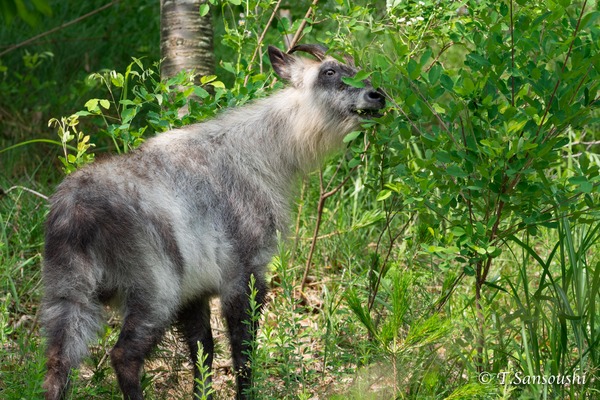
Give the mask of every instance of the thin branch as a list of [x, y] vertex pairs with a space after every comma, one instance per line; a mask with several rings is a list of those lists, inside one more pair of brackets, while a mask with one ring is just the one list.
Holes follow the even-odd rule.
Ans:
[[460, 275], [458, 275], [452, 283], [446, 292], [435, 304], [433, 308], [434, 309], [436, 313], [438, 313], [442, 311], [442, 307], [445, 305], [456, 288], [465, 275], [464, 269], [463, 271]]
[[438, 54], [432, 62], [425, 70], [425, 72], [429, 72], [433, 66], [437, 63], [443, 53], [456, 43], [452, 41], [443, 46], [440, 50]]
[[331, 190], [325, 193], [322, 178], [322, 171], [319, 173], [321, 192], [317, 207], [317, 218], [310, 248], [305, 267], [300, 290], [302, 292], [305, 286], [312, 261], [312, 260], [318, 239], [318, 235], [320, 228], [325, 201], [330, 197], [336, 194], [346, 183], [349, 180], [353, 173], [359, 166], [356, 166], [350, 170], [348, 174], [341, 183]]
[[514, 107], [515, 105], [515, 79], [514, 75], [515, 63], [515, 55], [514, 36], [513, 5], [513, 1], [511, 0], [510, 3], [510, 26], [511, 48], [511, 66], [513, 70], [511, 73], [511, 91], [512, 89], [511, 106]]
[[[319, 0], [313, 0], [307, 11], [303, 20], [295, 34], [289, 45], [288, 51], [293, 47], [294, 47], [299, 40], [305, 28], [308, 19], [311, 15]], [[270, 86], [271, 90], [277, 82], [277, 77], [275, 77], [272, 82]]]
[[[322, 169], [319, 173], [320, 196], [317, 208], [317, 218], [312, 238], [311, 245], [307, 259], [301, 285], [300, 291], [302, 292], [306, 283], [314, 252], [316, 247], [316, 243], [319, 239], [319, 232], [322, 219], [322, 215], [325, 202], [328, 198], [336, 194], [346, 183], [360, 166], [360, 164], [351, 169], [341, 183], [331, 190], [327, 191], [338, 173], [341, 167], [342, 162], [339, 162], [336, 170], [326, 186], [324, 187]], [[368, 140], [365, 144], [364, 151], [362, 157], [364, 161], [364, 153], [370, 148], [370, 143]]]
[[295, 227], [295, 232], [293, 250], [291, 254], [291, 257], [289, 265], [293, 266], [294, 264], [297, 250], [299, 241], [300, 240], [299, 233], [304, 202], [306, 187], [306, 178], [304, 178], [302, 182], [302, 186], [301, 191], [299, 204], [298, 205], [296, 222]]
[[600, 145], [600, 140], [596, 141], [576, 141], [569, 144], [569, 146], [583, 145], [587, 146]]
[[307, 21], [311, 16], [312, 12], [313, 14], [313, 9], [317, 4], [319, 0], [313, 0], [313, 1], [306, 13], [304, 18], [290, 43], [290, 45], [288, 50], [295, 46], [298, 41], [299, 41], [302, 34], [305, 28]]
[[[278, 11], [281, 4], [282, 0], [278, 0], [274, 7], [273, 11], [257, 42], [257, 45], [249, 63], [249, 67], [248, 72], [252, 71], [252, 67], [255, 60], [260, 51], [261, 47], [263, 41], [267, 31], [275, 17]], [[250, 76], [249, 72], [244, 79], [244, 86], [247, 85]]]
[[[585, 0], [582, 6], [581, 12], [578, 19], [569, 48], [562, 67], [561, 72], [561, 76], [563, 75], [568, 61], [570, 57], [576, 37], [579, 32], [580, 25], [587, 5], [587, 0]], [[560, 76], [559, 76], [543, 115], [540, 121], [535, 137], [536, 141], [539, 137], [539, 135], [545, 122], [551, 106], [558, 90], [561, 80]]]
[[[436, 118], [438, 122], [442, 127], [444, 131], [450, 133], [450, 129], [448, 127], [444, 122], [439, 113], [431, 106], [427, 100], [427, 99], [421, 92], [417, 86], [411, 81], [409, 81], [409, 84], [414, 90], [413, 94], [415, 91], [421, 98], [430, 111]], [[454, 139], [451, 134], [447, 135], [454, 141]]]
[[0, 188], [0, 195], [9, 193], [11, 191], [16, 189], [20, 189], [35, 195], [47, 201], [49, 197], [34, 190], [23, 186], [13, 186], [3, 192]]
[[98, 8], [86, 14], [52, 29], [35, 36], [22, 42], [10, 47], [4, 51], [0, 52], [0, 57], [19, 48], [32, 43], [41, 38], [47, 36], [92, 16], [114, 5], [121, 0], [115, 0]]
[[[369, 312], [371, 311], [380, 286], [383, 275], [384, 269], [388, 263], [392, 251], [395, 243], [401, 235], [403, 235], [408, 226], [413, 220], [416, 215], [416, 213], [411, 214], [410, 218], [406, 222], [398, 231], [396, 235], [392, 236], [390, 230], [389, 230], [392, 219], [398, 214], [394, 213], [388, 220], [385, 228], [384, 226], [384, 231], [387, 231], [390, 236], [390, 240], [385, 258], [381, 264], [376, 284], [372, 292], [369, 299], [368, 308]], [[378, 246], [379, 248], [379, 241]]]

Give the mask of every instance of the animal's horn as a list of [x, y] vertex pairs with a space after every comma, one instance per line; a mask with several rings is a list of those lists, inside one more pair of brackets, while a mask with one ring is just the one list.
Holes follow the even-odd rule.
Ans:
[[298, 51], [302, 51], [310, 54], [316, 57], [319, 61], [323, 61], [325, 54], [328, 50], [328, 48], [320, 44], [301, 44], [295, 46], [288, 51], [288, 55]]

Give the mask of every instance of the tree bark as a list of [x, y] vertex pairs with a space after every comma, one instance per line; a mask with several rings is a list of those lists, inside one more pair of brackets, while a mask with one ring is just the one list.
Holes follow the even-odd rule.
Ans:
[[163, 60], [161, 64], [161, 79], [167, 79], [176, 75], [183, 70], [190, 71], [194, 70], [197, 74], [197, 85], [201, 76], [214, 74], [215, 63], [214, 56], [212, 22], [210, 12], [205, 16], [200, 17], [199, 8], [207, 0], [160, 0], [161, 23], [161, 56]]

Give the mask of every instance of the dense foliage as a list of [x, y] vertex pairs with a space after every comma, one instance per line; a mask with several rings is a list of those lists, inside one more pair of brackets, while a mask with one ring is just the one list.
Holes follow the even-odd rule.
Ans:
[[[599, 130], [598, 125], [600, 14], [588, 1], [466, 1], [389, 1], [382, 3], [338, 1], [315, 5], [269, 1], [209, 1], [216, 32], [215, 52], [219, 61], [216, 76], [203, 77], [201, 88], [185, 73], [165, 82], [157, 76], [158, 8], [152, 1], [119, 2], [113, 8], [56, 33], [60, 40], [25, 46], [0, 56], [0, 166], [0, 184], [7, 193], [0, 199], [0, 261], [3, 289], [0, 299], [0, 339], [2, 343], [0, 398], [39, 398], [43, 361], [37, 319], [42, 223], [47, 203], [30, 191], [50, 193], [62, 170], [68, 173], [102, 152], [128, 153], [150, 135], [213, 116], [223, 108], [243, 104], [272, 90], [273, 76], [263, 59], [266, 43], [283, 47], [283, 37], [303, 32], [303, 42], [321, 42], [333, 49], [332, 55], [350, 54], [375, 85], [386, 91], [390, 105], [384, 116], [364, 122], [362, 131], [348, 135], [346, 155], [335, 158], [302, 185], [295, 224], [272, 265], [273, 298], [262, 320], [258, 343], [251, 353], [257, 369], [253, 390], [257, 398], [592, 398], [600, 389], [598, 380], [600, 329], [597, 310], [600, 300]], [[88, 362], [87, 386], [74, 387], [74, 398], [109, 398], [117, 390], [104, 356], [118, 331], [112, 322]], [[175, 367], [151, 364], [145, 380], [150, 398], [185, 397]], [[78, 9], [50, 1], [51, 21], [71, 20], [102, 5], [96, 1], [82, 3]], [[30, 36], [28, 24], [14, 20], [12, 29], [0, 28], [2, 42], [18, 42]], [[162, 346], [161, 355], [182, 363], [176, 344]], [[94, 45], [84, 41], [68, 51], [64, 41], [98, 36]], [[176, 381], [155, 377], [166, 367]], [[227, 398], [226, 384], [216, 388], [216, 398]], [[283, 6], [291, 11], [292, 20], [278, 17]]]

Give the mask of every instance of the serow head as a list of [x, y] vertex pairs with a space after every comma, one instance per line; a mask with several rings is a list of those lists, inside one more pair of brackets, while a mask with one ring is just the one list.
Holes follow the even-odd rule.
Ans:
[[[278, 76], [292, 85], [313, 101], [313, 108], [325, 111], [326, 116], [334, 120], [342, 119], [357, 124], [361, 119], [378, 116], [386, 103], [383, 91], [374, 89], [371, 82], [367, 79], [351, 84], [344, 82], [344, 78], [354, 78], [359, 71], [351, 62], [343, 63], [326, 54], [327, 48], [318, 44], [304, 44], [293, 47], [287, 54], [273, 46], [269, 46], [268, 51], [271, 63]], [[292, 54], [300, 51], [305, 52], [315, 57], [316, 60], [299, 57]]]

